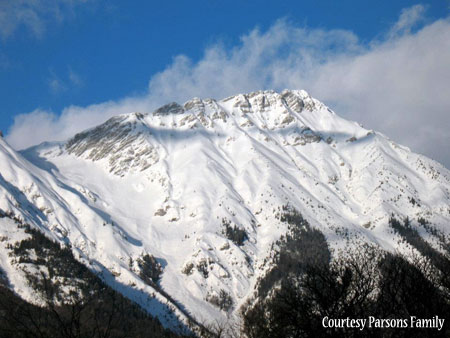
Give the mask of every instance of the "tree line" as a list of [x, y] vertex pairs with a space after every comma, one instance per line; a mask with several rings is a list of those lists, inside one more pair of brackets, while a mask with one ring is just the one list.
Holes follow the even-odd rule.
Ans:
[[[420, 237], [407, 218], [403, 222], [392, 216], [389, 221], [391, 228], [412, 246], [418, 250], [421, 255], [406, 258], [400, 254], [387, 252], [376, 247], [361, 243], [357, 250], [345, 253], [332, 260], [330, 250], [324, 236], [319, 230], [312, 228], [298, 211], [286, 207], [281, 218], [289, 224], [290, 229], [288, 234], [279, 245], [279, 250], [275, 258], [275, 265], [260, 282], [255, 298], [242, 308], [242, 323], [241, 333], [250, 338], [264, 337], [269, 338], [274, 337], [450, 337], [450, 286], [448, 282], [450, 271], [450, 261], [448, 257], [435, 249]], [[447, 319], [441, 332], [436, 329], [398, 328], [373, 328], [361, 330], [357, 328], [330, 328], [323, 325], [323, 318], [369, 318], [400, 319], [413, 317], [428, 319], [436, 317]]]
[[[26, 224], [21, 223], [16, 219], [18, 226], [31, 236], [10, 247], [12, 261], [18, 264], [32, 264], [39, 269], [40, 273], [31, 273], [24, 270], [25, 275], [30, 285], [42, 299], [44, 306], [39, 306], [28, 303], [18, 296], [8, 288], [8, 281], [4, 278], [0, 286], [0, 338], [21, 337], [32, 337], [49, 338], [53, 337], [76, 338], [143, 337], [180, 337], [180, 335], [164, 328], [158, 320], [152, 317], [136, 304], [111, 288], [85, 266], [74, 258], [70, 247], [63, 247], [49, 239], [39, 231]], [[3, 213], [0, 217], [9, 217]]]

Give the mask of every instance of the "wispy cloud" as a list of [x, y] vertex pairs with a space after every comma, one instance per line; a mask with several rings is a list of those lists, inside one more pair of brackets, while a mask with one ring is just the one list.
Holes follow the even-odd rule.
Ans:
[[[414, 6], [401, 12], [398, 20], [384, 38], [364, 43], [352, 32], [344, 30], [324, 30], [299, 27], [281, 19], [266, 31], [255, 29], [242, 37], [239, 44], [231, 48], [218, 43], [206, 49], [202, 58], [197, 63], [182, 55], [175, 57], [171, 65], [150, 79], [147, 94], [85, 107], [68, 107], [59, 114], [49, 112], [35, 111], [18, 117], [6, 138], [18, 149], [46, 140], [62, 140], [85, 128], [91, 127], [116, 114], [137, 111], [151, 111], [159, 105], [172, 101], [184, 102], [194, 96], [222, 98], [237, 93], [265, 89], [303, 88], [345, 117], [361, 122], [367, 127], [381, 131], [399, 142], [439, 160], [450, 167], [450, 134], [447, 127], [450, 123], [450, 99], [448, 95], [450, 91], [450, 21], [446, 18], [411, 29], [420, 23], [425, 12], [423, 6]], [[37, 116], [44, 127], [41, 131], [26, 133], [28, 127]]]
[[67, 89], [66, 86], [60, 78], [52, 71], [50, 72], [50, 76], [47, 80], [48, 85], [51, 92], [55, 94], [59, 93], [66, 90]]
[[41, 37], [45, 31], [46, 25], [49, 21], [62, 21], [68, 16], [73, 15], [73, 11], [76, 6], [92, 0], [2, 0], [0, 3], [0, 37], [5, 38], [9, 37], [21, 26], [26, 26], [36, 37]]
[[67, 77], [58, 76], [51, 68], [49, 77], [47, 79], [47, 83], [51, 92], [55, 95], [73, 88], [82, 86], [83, 82], [80, 75], [74, 71], [70, 66], [67, 72]]
[[77, 87], [82, 85], [83, 83], [81, 76], [71, 68], [69, 66], [68, 75], [68, 79], [72, 85], [77, 86]]
[[412, 28], [422, 21], [424, 17], [425, 9], [423, 5], [418, 4], [409, 8], [403, 9], [398, 20], [395, 25], [391, 28], [390, 33], [390, 38], [395, 37], [399, 35], [402, 35], [406, 33], [410, 33]]

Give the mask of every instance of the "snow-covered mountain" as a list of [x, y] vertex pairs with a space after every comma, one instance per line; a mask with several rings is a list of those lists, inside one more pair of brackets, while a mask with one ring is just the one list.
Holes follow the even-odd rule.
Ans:
[[[278, 216], [282, 206], [289, 205], [298, 210], [310, 224], [324, 233], [331, 247], [349, 249], [362, 241], [373, 243], [386, 250], [411, 251], [388, 226], [389, 216], [410, 217], [413, 227], [437, 250], [441, 250], [441, 237], [450, 235], [450, 172], [440, 164], [395, 143], [385, 136], [339, 116], [304, 91], [286, 90], [282, 92], [263, 91], [233, 96], [219, 101], [195, 98], [181, 105], [172, 102], [151, 113], [133, 113], [114, 117], [103, 124], [78, 134], [66, 142], [42, 144], [18, 153], [0, 138], [0, 211], [39, 228], [55, 240], [71, 245], [77, 258], [112, 286], [158, 317], [165, 326], [173, 326], [177, 319], [195, 318], [199, 323], [236, 317], [239, 307], [253, 294], [257, 281], [269, 268], [273, 245], [288, 229]], [[1, 268], [7, 276], [12, 289], [30, 302], [40, 303], [8, 253], [7, 244], [19, 240], [23, 234], [6, 218], [0, 218], [0, 241]], [[158, 275], [153, 279], [145, 278], [144, 258]], [[418, 223], [419, 218], [427, 220], [433, 230]]]

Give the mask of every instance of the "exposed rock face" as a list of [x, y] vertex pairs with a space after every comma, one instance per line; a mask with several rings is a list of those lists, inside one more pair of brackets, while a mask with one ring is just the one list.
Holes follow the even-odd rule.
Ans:
[[144, 116], [138, 112], [129, 116], [122, 116], [114, 117], [103, 124], [91, 130], [77, 134], [66, 143], [66, 149], [69, 154], [73, 154], [90, 160], [97, 161], [104, 159], [108, 160], [109, 170], [115, 174], [121, 176], [130, 171], [141, 171], [146, 169], [159, 160], [158, 152], [149, 140], [150, 129], [149, 131], [142, 122]]

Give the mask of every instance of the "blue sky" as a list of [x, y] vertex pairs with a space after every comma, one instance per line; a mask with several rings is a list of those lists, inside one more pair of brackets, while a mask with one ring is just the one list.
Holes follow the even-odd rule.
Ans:
[[[286, 1], [172, 1], [64, 0], [7, 0], [0, 3], [0, 128], [14, 147], [22, 148], [41, 141], [64, 139], [76, 132], [99, 123], [114, 114], [137, 110], [146, 111], [166, 102], [187, 100], [192, 96], [221, 98], [237, 92], [273, 88], [301, 87], [336, 110], [340, 115], [360, 121], [368, 127], [380, 130], [395, 139], [450, 166], [450, 152], [444, 149], [449, 143], [449, 133], [442, 129], [431, 131], [448, 121], [449, 101], [442, 95], [429, 101], [406, 104], [410, 97], [428, 90], [449, 92], [447, 76], [450, 64], [446, 59], [450, 49], [446, 42], [450, 1], [444, 0], [419, 2], [398, 0], [369, 2], [344, 0]], [[403, 84], [377, 73], [391, 56], [393, 60], [384, 66], [399, 78], [406, 78]], [[368, 109], [381, 95], [386, 98], [386, 105]], [[412, 62], [413, 70], [427, 63], [412, 79], [411, 70], [404, 65]], [[422, 112], [425, 106], [435, 110], [434, 115]], [[404, 126], [418, 131], [414, 138]], [[418, 83], [418, 88], [410, 88], [412, 83]]]

